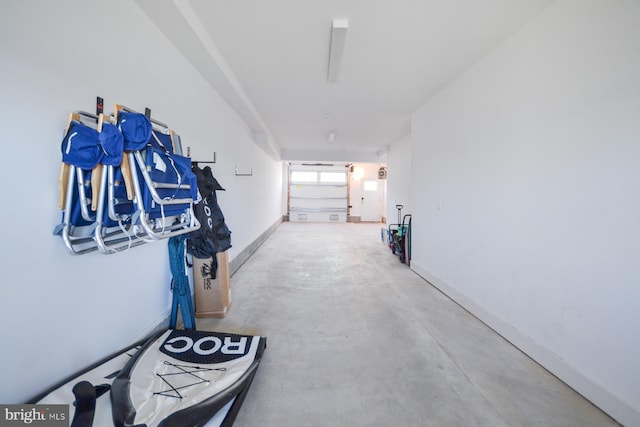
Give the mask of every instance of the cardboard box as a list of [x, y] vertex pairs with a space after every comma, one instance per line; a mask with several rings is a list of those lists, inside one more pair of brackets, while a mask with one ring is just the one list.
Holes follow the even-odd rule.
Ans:
[[217, 254], [217, 261], [218, 265], [215, 279], [211, 279], [212, 258], [206, 259], [193, 258], [193, 274], [195, 294], [195, 316], [202, 318], [208, 317], [219, 318], [225, 317], [229, 311], [231, 307], [230, 276], [228, 261], [228, 255], [226, 251]]

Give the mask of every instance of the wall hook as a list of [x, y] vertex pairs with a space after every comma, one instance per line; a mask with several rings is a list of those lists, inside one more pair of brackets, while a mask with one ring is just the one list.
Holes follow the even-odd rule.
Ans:
[[[198, 164], [215, 164], [217, 161], [216, 153], [214, 150], [213, 155], [213, 159], [212, 161], [208, 161], [192, 160], [192, 163], [197, 165]], [[190, 154], [190, 147], [188, 147], [188, 158]]]
[[251, 168], [249, 173], [238, 173], [238, 169], [236, 164], [235, 169], [235, 176], [253, 176], [253, 172], [252, 168]]

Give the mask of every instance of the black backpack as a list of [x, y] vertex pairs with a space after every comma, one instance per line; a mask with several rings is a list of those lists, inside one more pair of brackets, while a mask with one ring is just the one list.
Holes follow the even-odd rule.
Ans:
[[232, 247], [231, 242], [231, 232], [225, 222], [224, 216], [217, 202], [216, 191], [220, 190], [224, 191], [213, 175], [210, 166], [201, 169], [194, 163], [192, 169], [197, 178], [199, 191], [201, 196], [201, 201], [194, 205], [195, 216], [202, 226], [199, 229], [190, 233], [187, 240], [187, 252], [196, 258], [207, 259], [212, 258], [211, 278], [215, 279], [217, 267], [216, 253], [225, 251]]

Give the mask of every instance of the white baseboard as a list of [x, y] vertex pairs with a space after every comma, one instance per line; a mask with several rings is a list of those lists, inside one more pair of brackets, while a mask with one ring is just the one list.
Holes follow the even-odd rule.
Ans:
[[495, 331], [550, 372], [568, 385], [620, 423], [627, 426], [640, 426], [640, 411], [624, 400], [590, 379], [583, 373], [568, 364], [561, 358], [527, 336], [502, 319], [491, 313], [468, 297], [431, 274], [418, 263], [412, 260], [411, 269], [424, 279]]
[[269, 237], [283, 222], [281, 217], [270, 226], [257, 238], [248, 245], [241, 251], [229, 260], [229, 268], [231, 276], [242, 266]]

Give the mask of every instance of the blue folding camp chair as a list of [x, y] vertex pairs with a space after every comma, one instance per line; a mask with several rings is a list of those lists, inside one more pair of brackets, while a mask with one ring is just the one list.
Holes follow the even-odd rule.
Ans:
[[133, 171], [131, 175], [135, 194], [136, 207], [139, 214], [137, 220], [150, 239], [161, 239], [191, 232], [196, 230], [200, 227], [193, 210], [193, 204], [199, 200], [199, 196], [196, 177], [191, 170], [191, 159], [175, 154], [173, 147], [172, 134], [166, 127], [162, 128], [155, 122], [151, 132], [151, 137], [143, 150], [135, 150], [128, 153], [129, 161]]
[[60, 235], [70, 253], [81, 254], [97, 250], [106, 254], [119, 252], [149, 241], [167, 238], [197, 230], [200, 226], [194, 214], [193, 205], [199, 198], [196, 178], [192, 171], [190, 158], [174, 154], [174, 133], [165, 125], [117, 104], [111, 124], [108, 116], [79, 112], [70, 114], [66, 132], [62, 143], [63, 165], [60, 176], [61, 197], [59, 203], [64, 212], [62, 222], [53, 232]]
[[[143, 149], [150, 137], [151, 123], [143, 114], [122, 112], [115, 108], [114, 119], [123, 138], [123, 154], [119, 162], [106, 165], [106, 173], [102, 174], [96, 216], [96, 227], [94, 233], [94, 238], [100, 251], [104, 253], [110, 253], [119, 252], [141, 244], [147, 242], [147, 235], [138, 223], [137, 218], [139, 214], [134, 199], [134, 192], [129, 159], [127, 152]], [[117, 227], [127, 239], [107, 240], [109, 229]]]
[[[94, 232], [98, 216], [96, 212], [100, 191], [99, 187], [102, 177], [103, 166], [120, 163], [122, 155], [122, 137], [119, 131], [101, 115], [97, 116], [86, 112], [76, 112], [70, 114], [62, 146], [63, 164], [60, 177], [61, 194], [60, 205], [63, 209], [62, 223], [54, 230], [54, 234], [60, 234], [69, 252], [73, 254], [79, 254], [95, 251], [98, 247], [94, 238]], [[123, 230], [104, 232], [103, 238], [119, 240]]]

